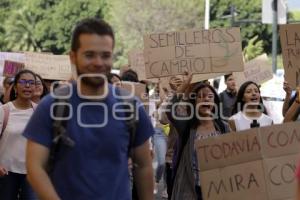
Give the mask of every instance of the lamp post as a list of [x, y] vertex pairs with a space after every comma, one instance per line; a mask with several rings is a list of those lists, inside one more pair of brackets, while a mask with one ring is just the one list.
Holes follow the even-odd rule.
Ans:
[[205, 20], [204, 29], [208, 30], [209, 28], [210, 14], [210, 0], [205, 0]]
[[277, 12], [278, 10], [278, 2], [277, 0], [273, 0], [272, 7], [273, 15], [272, 32], [272, 65], [273, 73], [276, 73], [277, 67], [277, 36], [278, 18]]

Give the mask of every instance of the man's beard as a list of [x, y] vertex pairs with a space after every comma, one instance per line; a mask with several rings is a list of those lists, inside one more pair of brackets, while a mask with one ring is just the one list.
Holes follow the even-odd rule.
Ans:
[[[80, 72], [77, 68], [78, 77], [80, 77], [82, 74], [84, 77], [81, 78], [81, 82], [84, 84], [89, 86], [92, 87], [96, 88], [101, 87], [106, 83], [104, 82], [107, 82], [107, 77], [110, 72], [110, 71], [105, 72], [101, 73], [95, 73], [95, 77], [90, 77], [86, 76], [86, 78], [84, 75], [88, 73], [84, 73]], [[100, 76], [99, 75], [99, 74], [103, 75], [106, 77], [104, 80], [104, 77]], [[89, 74], [89, 75], [93, 75], [91, 74], [93, 73]]]
[[103, 77], [84, 77], [81, 79], [82, 83], [83, 83], [89, 86], [97, 88], [98, 87], [102, 87], [104, 85], [105, 81]]

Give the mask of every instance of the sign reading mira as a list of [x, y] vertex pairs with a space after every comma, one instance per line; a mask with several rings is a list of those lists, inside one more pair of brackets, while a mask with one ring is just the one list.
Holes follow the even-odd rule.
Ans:
[[195, 142], [196, 149], [200, 171], [200, 178], [203, 197], [206, 200], [253, 200], [286, 200], [295, 198], [297, 182], [295, 175], [296, 166], [299, 159], [300, 131], [300, 124], [296, 122], [292, 122], [279, 125], [275, 125], [267, 127], [257, 128], [210, 138]]
[[219, 29], [201, 30], [190, 30], [174, 32], [150, 34], [151, 35], [144, 36], [144, 51], [146, 71], [146, 78], [155, 78], [182, 74], [186, 71], [189, 71], [195, 74], [201, 74], [225, 72], [243, 71], [244, 67], [243, 62], [241, 45], [240, 28], [217, 28]]

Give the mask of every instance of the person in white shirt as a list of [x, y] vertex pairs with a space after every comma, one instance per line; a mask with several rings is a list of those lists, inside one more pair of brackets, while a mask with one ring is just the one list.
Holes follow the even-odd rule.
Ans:
[[273, 124], [273, 120], [268, 116], [260, 94], [259, 86], [254, 82], [248, 81], [242, 84], [238, 92], [237, 97], [236, 103], [234, 104], [233, 113], [234, 115], [229, 118], [229, 123], [231, 130], [235, 131], [239, 131], [248, 129], [256, 127], [268, 126]]
[[36, 104], [31, 101], [31, 99], [34, 93], [36, 85], [36, 76], [31, 70], [23, 70], [16, 75], [10, 97], [10, 101], [0, 107], [0, 159], [0, 200], [10, 200], [21, 199], [32, 200], [36, 198], [29, 184], [26, 179], [26, 174], [27, 174], [25, 162], [26, 139], [22, 134], [25, 127], [34, 111]]

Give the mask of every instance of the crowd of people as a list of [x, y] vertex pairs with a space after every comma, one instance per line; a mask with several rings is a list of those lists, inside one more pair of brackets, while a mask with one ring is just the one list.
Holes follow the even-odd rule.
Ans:
[[[152, 200], [158, 191], [157, 187], [162, 181], [164, 188], [161, 194], [162, 198], [173, 200], [201, 200], [202, 196], [198, 162], [195, 146], [195, 141], [257, 127], [273, 125], [273, 121], [264, 105], [260, 92], [260, 86], [252, 81], [247, 81], [237, 88], [233, 74], [224, 75], [227, 88], [219, 94], [207, 81], [191, 82], [194, 75], [187, 71], [182, 78], [176, 76], [170, 77], [167, 87], [160, 82], [140, 81], [136, 72], [128, 69], [119, 75], [111, 73], [114, 42], [114, 34], [110, 25], [100, 19], [85, 19], [77, 24], [72, 35], [70, 58], [72, 64], [76, 67], [77, 75], [83, 77], [76, 81], [72, 80], [67, 88], [64, 84], [48, 95], [49, 90], [41, 76], [29, 70], [22, 70], [13, 77], [6, 77], [3, 82], [3, 93], [1, 97], [0, 118], [0, 200], [24, 199], [28, 200], [39, 199], [45, 200], [74, 199], [119, 199]], [[300, 111], [300, 91], [293, 91], [286, 81], [283, 85], [286, 95], [282, 111], [285, 123], [298, 120]], [[128, 93], [122, 87], [122, 81], [145, 84], [145, 90], [148, 104], [144, 105], [137, 97], [128, 98]], [[157, 163], [154, 173], [152, 163], [154, 159]], [[115, 105], [122, 105], [122, 109]]]

